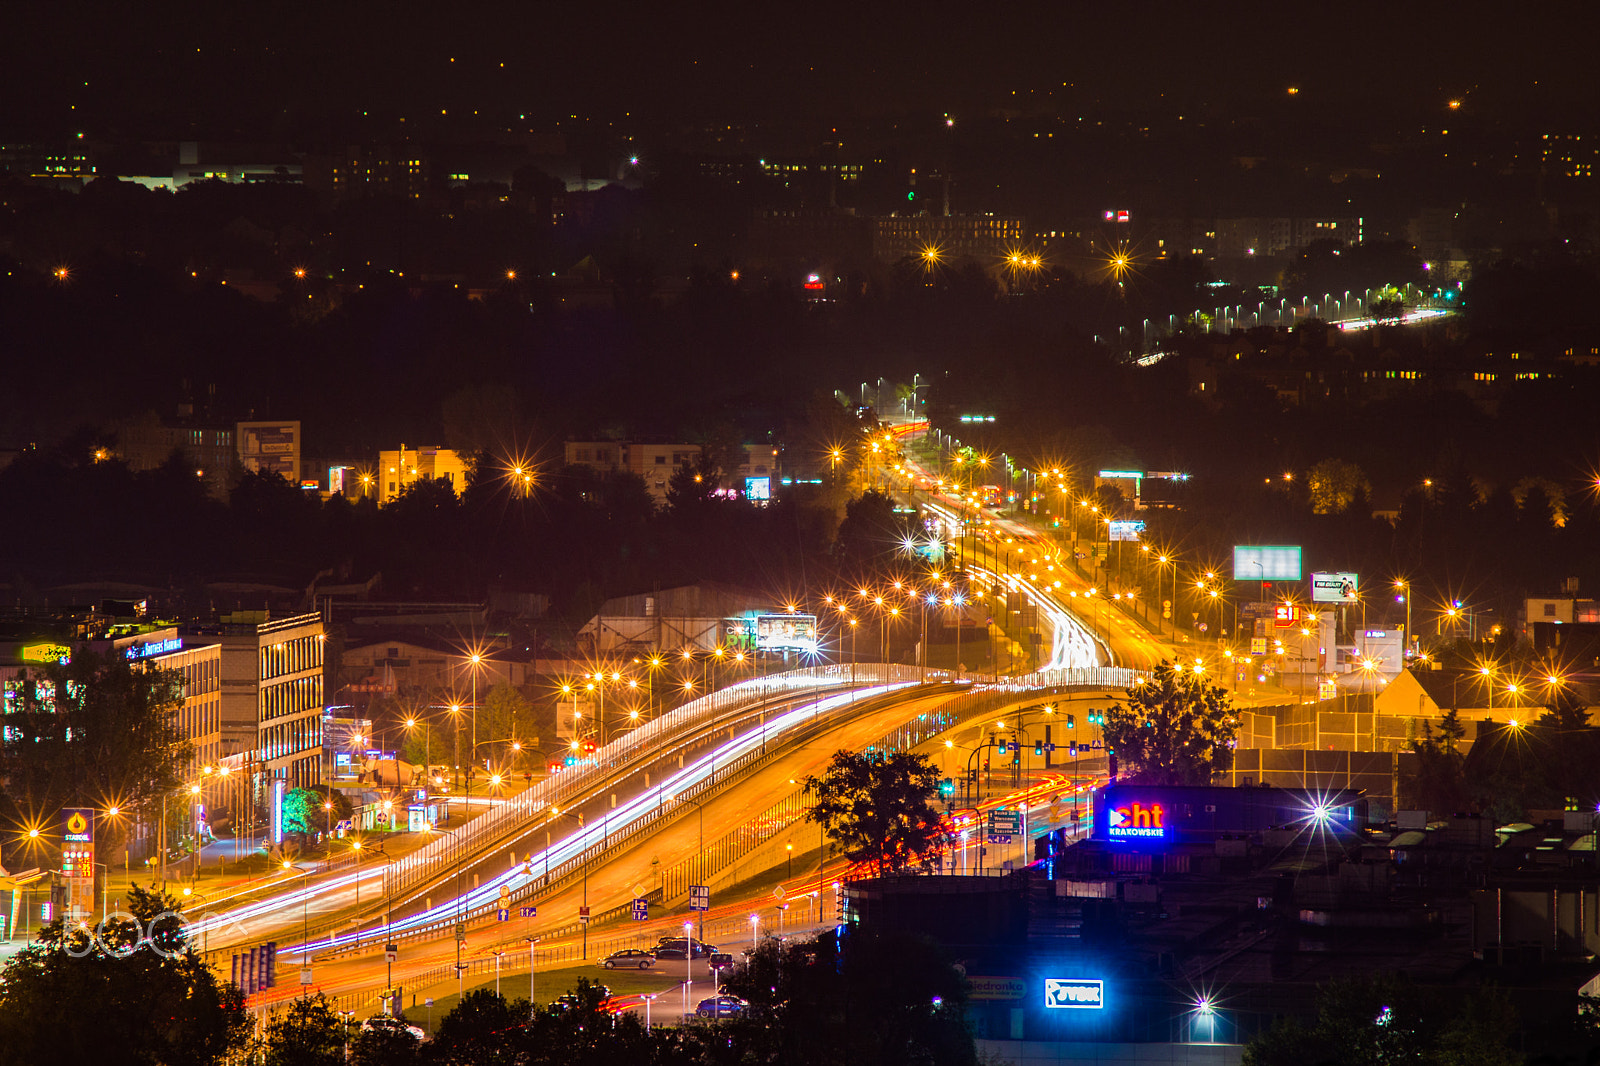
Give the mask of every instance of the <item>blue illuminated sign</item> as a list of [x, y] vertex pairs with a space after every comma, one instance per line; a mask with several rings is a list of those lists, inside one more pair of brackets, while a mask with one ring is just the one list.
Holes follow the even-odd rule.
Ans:
[[153, 657], [181, 650], [184, 642], [180, 636], [134, 645], [124, 649], [124, 658], [130, 661]]
[[1044, 979], [1044, 1006], [1048, 1009], [1104, 1009], [1104, 994], [1103, 981], [1084, 979]]

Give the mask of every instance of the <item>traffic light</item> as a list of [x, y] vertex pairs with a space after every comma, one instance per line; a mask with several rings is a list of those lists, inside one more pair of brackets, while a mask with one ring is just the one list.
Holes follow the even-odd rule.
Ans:
[[1034, 752], [1036, 756], [1043, 756], [1043, 740], [1036, 740], [1034, 744]]
[[1075, 716], [1070, 713], [1066, 715], [1066, 726], [1070, 729], [1075, 728]]
[[997, 744], [999, 753], [1003, 754], [1007, 752], [1007, 747], [1008, 741], [1004, 738], [999, 738]]
[[940, 791], [942, 795], [948, 797], [953, 795], [955, 791], [955, 784], [952, 778], [943, 778], [940, 784]]

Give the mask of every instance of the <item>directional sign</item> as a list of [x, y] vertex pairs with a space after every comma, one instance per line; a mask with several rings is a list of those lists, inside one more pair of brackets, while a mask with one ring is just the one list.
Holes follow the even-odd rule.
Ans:
[[648, 900], [644, 898], [634, 898], [632, 901], [632, 920], [637, 921], [645, 921], [649, 919], [648, 906]]
[[398, 955], [398, 945], [394, 942], [388, 942], [385, 947], [386, 961], [391, 962], [397, 961]]
[[590, 919], [590, 908], [586, 905], [580, 905], [579, 910], [579, 918], [581, 922], [587, 923]]
[[536, 906], [522, 906], [520, 909], [520, 917], [525, 918], [532, 918], [537, 916], [537, 910]]
[[510, 920], [511, 912], [509, 908], [498, 908], [496, 911], [496, 920], [502, 922]]
[[691, 886], [691, 894], [690, 909], [704, 911], [709, 909], [709, 898], [710, 894], [708, 886]]
[[1014, 834], [1021, 831], [1021, 812], [1017, 810], [1003, 809], [996, 809], [988, 813], [988, 832], [992, 834]]
[[1012, 838], [1011, 834], [1000, 834], [990, 833], [987, 838], [988, 843], [999, 845], [1005, 845], [1010, 843]]

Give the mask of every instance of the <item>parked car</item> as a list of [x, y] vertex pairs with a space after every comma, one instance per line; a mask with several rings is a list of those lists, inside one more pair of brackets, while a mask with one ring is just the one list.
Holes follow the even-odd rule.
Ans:
[[[550, 1004], [553, 1009], [564, 1012], [570, 1010], [578, 1005], [579, 1000], [576, 994], [568, 993], [560, 996]], [[592, 986], [600, 992], [601, 998], [598, 1005], [600, 1010], [605, 1010], [610, 1006], [611, 992], [608, 986], [601, 984]]]
[[601, 961], [601, 966], [606, 969], [627, 968], [650, 969], [656, 965], [656, 957], [648, 951], [637, 949], [624, 949], [613, 952]]
[[736, 1016], [748, 1008], [748, 1002], [739, 997], [730, 995], [720, 995], [700, 1001], [696, 1009], [697, 1016], [715, 1018]]
[[420, 1042], [427, 1039], [426, 1033], [421, 1028], [407, 1023], [403, 1017], [396, 1017], [385, 1015], [377, 1015], [364, 1020], [361, 1027], [363, 1031], [370, 1031], [380, 1029], [408, 1032], [414, 1039]]
[[708, 959], [708, 966], [713, 970], [722, 970], [731, 968], [734, 964], [734, 958], [730, 953], [722, 952], [715, 952]]
[[[654, 953], [658, 959], [667, 957], [680, 959], [691, 957], [696, 959], [707, 958], [718, 951], [716, 947], [689, 937], [662, 937]], [[663, 951], [676, 952], [675, 954], [664, 956]]]

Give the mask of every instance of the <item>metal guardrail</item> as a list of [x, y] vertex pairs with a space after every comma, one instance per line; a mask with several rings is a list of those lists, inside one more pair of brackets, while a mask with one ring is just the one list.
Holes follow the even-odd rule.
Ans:
[[[848, 668], [823, 666], [750, 679], [692, 701], [614, 739], [586, 763], [543, 780], [392, 864], [385, 870], [385, 896], [393, 896], [432, 878], [442, 868], [456, 864], [464, 852], [475, 852], [551, 806], [556, 806], [635, 760], [641, 754], [671, 742], [714, 719], [717, 715], [792, 692], [843, 683], [849, 676]], [[861, 667], [862, 674], [874, 668]]]
[[[705, 883], [707, 865], [719, 869], [741, 858], [800, 820], [811, 807], [804, 790], [797, 790], [783, 798], [746, 824], [707, 845], [703, 853], [667, 868], [661, 873], [663, 901], [670, 901], [687, 893], [689, 886]], [[953, 698], [933, 710], [896, 728], [862, 750], [892, 753], [908, 751], [937, 735], [1016, 700], [1024, 686], [987, 685]]]
[[[783, 736], [784, 746], [753, 748], [724, 765], [715, 766], [709, 776], [678, 790], [670, 803], [662, 795], [654, 809], [611, 831], [607, 815], [586, 825], [582, 833], [592, 836], [598, 828], [601, 838], [560, 863], [534, 875], [510, 893], [510, 904], [517, 907], [581, 873], [590, 862], [607, 852], [685, 814], [691, 805], [684, 800], [697, 800], [778, 756], [793, 742], [803, 740], [821, 730], [833, 727], [840, 717], [869, 708], [874, 700], [845, 704], [825, 716], [813, 719]], [[498, 897], [477, 906], [465, 908], [447, 918], [403, 930], [386, 932], [381, 923], [361, 934], [370, 937], [314, 956], [321, 961], [361, 951], [378, 941], [399, 942], [432, 937], [491, 914], [500, 907]], [[333, 936], [350, 928], [334, 926], [318, 929], [318, 936]], [[919, 673], [914, 667], [892, 667], [892, 671]]]

